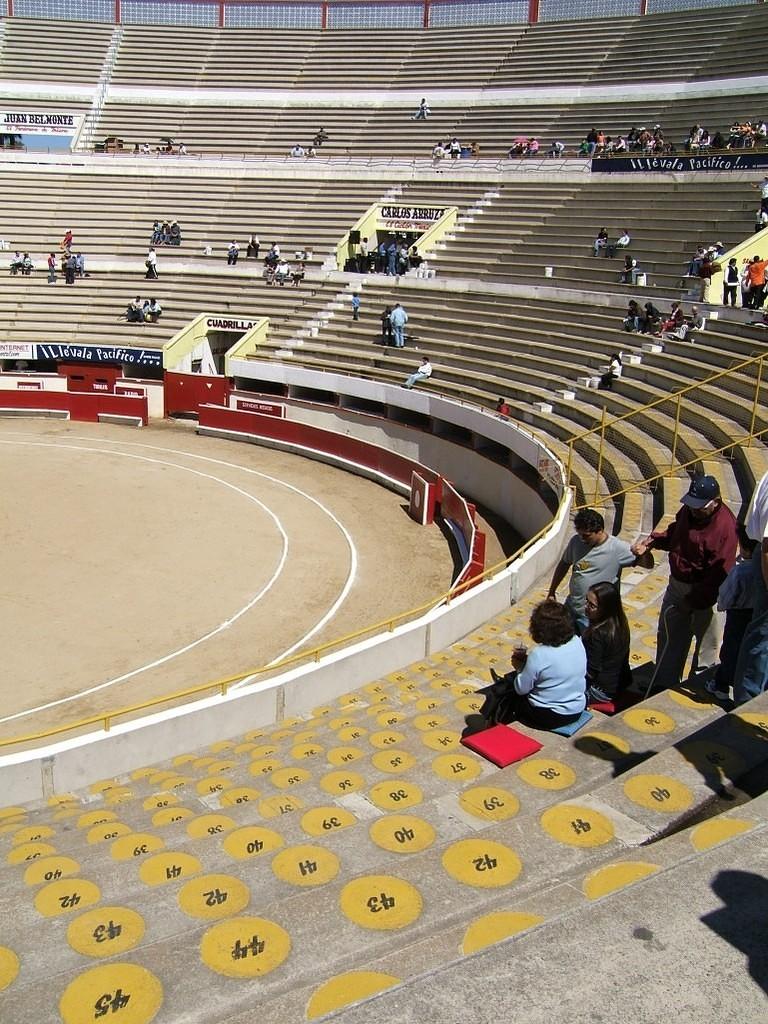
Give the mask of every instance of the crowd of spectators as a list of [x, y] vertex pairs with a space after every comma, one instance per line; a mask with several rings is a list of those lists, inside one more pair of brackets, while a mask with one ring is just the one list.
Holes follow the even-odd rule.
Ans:
[[[631, 692], [630, 627], [621, 602], [620, 583], [622, 567], [653, 568], [655, 549], [668, 553], [669, 577], [658, 617], [655, 664], [645, 692], [677, 686], [685, 679], [717, 698], [740, 704], [768, 688], [768, 589], [765, 551], [768, 539], [768, 472], [756, 486], [743, 528], [723, 501], [718, 480], [710, 475], [693, 475], [674, 521], [631, 545], [607, 532], [602, 515], [593, 509], [580, 509], [574, 520], [575, 532], [553, 574], [547, 600], [534, 607], [528, 631], [536, 647], [520, 644], [513, 650], [511, 671], [502, 676], [491, 668], [491, 684], [478, 691], [485, 698], [479, 714], [468, 716], [465, 736], [497, 724], [518, 720], [537, 729], [552, 729], [578, 722], [587, 706], [613, 712], [641, 698]], [[563, 604], [557, 602], [557, 588], [569, 576], [568, 594]], [[725, 628], [720, 641], [720, 614], [725, 612]], [[756, 544], [762, 544], [761, 557], [755, 559]]]
[[152, 227], [150, 241], [151, 246], [163, 245], [180, 246], [182, 238], [180, 225], [176, 220], [170, 221], [165, 220], [161, 222], [155, 219]]

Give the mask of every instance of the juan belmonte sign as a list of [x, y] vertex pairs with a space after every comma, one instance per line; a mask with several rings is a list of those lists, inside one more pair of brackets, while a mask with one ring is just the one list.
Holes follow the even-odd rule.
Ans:
[[705, 171], [723, 171], [768, 169], [768, 151], [755, 152], [748, 150], [742, 150], [709, 155], [688, 155], [650, 156], [604, 157], [594, 158], [591, 163], [591, 171], [602, 173], [623, 172], [668, 172]]

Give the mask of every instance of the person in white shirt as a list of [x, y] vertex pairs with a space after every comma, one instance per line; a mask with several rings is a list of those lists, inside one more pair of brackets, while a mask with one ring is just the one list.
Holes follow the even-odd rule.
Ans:
[[757, 543], [751, 559], [753, 591], [753, 615], [742, 640], [733, 680], [734, 699], [737, 704], [744, 703], [768, 689], [768, 472], [766, 472], [755, 488], [747, 513], [745, 523], [746, 535]]
[[237, 263], [239, 255], [239, 244], [233, 240], [228, 247], [227, 264], [233, 266]]
[[412, 388], [415, 384], [432, 376], [433, 370], [431, 364], [426, 356], [424, 356], [418, 369], [408, 377], [403, 386], [408, 389]]
[[146, 271], [145, 278], [150, 279], [156, 279], [159, 277], [156, 252], [154, 247], [150, 247], [145, 261]]
[[285, 259], [281, 258], [278, 262], [275, 271], [275, 279], [282, 287], [291, 275], [291, 268]]
[[631, 238], [628, 231], [625, 227], [615, 243], [607, 245], [607, 253], [608, 257], [614, 257], [617, 249], [627, 248], [631, 242]]
[[305, 150], [300, 144], [296, 144], [291, 150], [290, 155], [293, 158], [301, 158], [305, 156]]

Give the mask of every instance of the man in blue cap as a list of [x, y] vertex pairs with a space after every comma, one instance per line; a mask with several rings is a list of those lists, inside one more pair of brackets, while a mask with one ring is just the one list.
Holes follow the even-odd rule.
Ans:
[[651, 534], [647, 540], [635, 546], [636, 554], [652, 549], [668, 551], [670, 576], [662, 603], [657, 632], [656, 664], [653, 681], [656, 688], [677, 686], [683, 677], [691, 642], [696, 639], [691, 672], [716, 664], [718, 649], [718, 625], [714, 610], [719, 588], [735, 562], [738, 544], [736, 519], [723, 503], [717, 479], [708, 475], [698, 475], [693, 478], [675, 519], [664, 532]]

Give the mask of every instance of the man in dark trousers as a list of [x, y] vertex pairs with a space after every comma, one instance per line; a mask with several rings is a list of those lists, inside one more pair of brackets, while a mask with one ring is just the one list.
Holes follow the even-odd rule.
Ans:
[[675, 519], [663, 533], [654, 533], [635, 547], [638, 552], [655, 549], [669, 552], [670, 578], [662, 602], [657, 631], [656, 665], [654, 675], [655, 689], [677, 686], [683, 677], [691, 642], [695, 638], [692, 672], [715, 665], [719, 648], [718, 623], [714, 610], [719, 588], [735, 563], [738, 545], [736, 518], [722, 501], [719, 484], [713, 476], [700, 475], [693, 478]]

